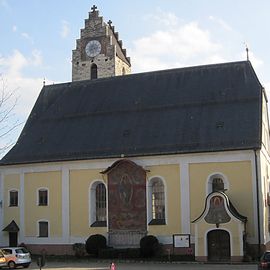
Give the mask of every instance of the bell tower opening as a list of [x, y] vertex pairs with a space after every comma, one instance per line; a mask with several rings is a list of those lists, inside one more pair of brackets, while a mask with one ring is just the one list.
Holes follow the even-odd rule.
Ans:
[[98, 78], [98, 74], [97, 65], [96, 64], [92, 64], [91, 69], [91, 81], [93, 79], [97, 79]]

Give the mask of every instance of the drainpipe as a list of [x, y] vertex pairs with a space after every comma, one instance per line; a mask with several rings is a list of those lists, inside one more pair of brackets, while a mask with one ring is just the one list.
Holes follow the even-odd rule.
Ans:
[[261, 232], [260, 225], [261, 227], [260, 220], [260, 212], [259, 195], [259, 187], [258, 170], [258, 164], [256, 151], [254, 148], [255, 164], [255, 169], [256, 185], [257, 209], [257, 217], [258, 235], [258, 258], [260, 257], [261, 249]]

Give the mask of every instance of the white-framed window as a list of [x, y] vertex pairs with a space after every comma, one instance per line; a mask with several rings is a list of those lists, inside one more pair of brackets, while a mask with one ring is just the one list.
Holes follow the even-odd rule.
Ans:
[[49, 237], [49, 222], [46, 220], [39, 220], [38, 223], [38, 237], [42, 237], [47, 238]]
[[39, 188], [37, 191], [37, 205], [42, 206], [48, 206], [49, 204], [49, 192], [47, 188]]
[[166, 223], [166, 196], [164, 180], [160, 177], [154, 177], [149, 180], [148, 189], [148, 220], [150, 220], [149, 225], [165, 225]]
[[96, 221], [106, 221], [106, 188], [104, 184], [102, 183], [98, 183], [96, 187]]
[[210, 175], [207, 180], [206, 191], [206, 193], [207, 195], [213, 192], [218, 191], [219, 191], [223, 192], [229, 189], [229, 183], [226, 176], [224, 174], [220, 173], [214, 173]]
[[90, 200], [89, 199], [90, 219], [90, 226], [93, 227], [106, 227], [107, 225], [107, 196], [106, 185], [102, 182], [104, 181], [97, 180], [91, 185], [89, 194]]
[[10, 190], [9, 193], [9, 207], [17, 207], [19, 202], [19, 195], [18, 190], [12, 189], [14, 190]]

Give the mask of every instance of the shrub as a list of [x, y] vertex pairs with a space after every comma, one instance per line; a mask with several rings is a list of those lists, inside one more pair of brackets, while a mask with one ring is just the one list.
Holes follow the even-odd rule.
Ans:
[[75, 256], [78, 258], [80, 258], [84, 256], [85, 254], [85, 244], [81, 243], [74, 243], [72, 247], [73, 247], [73, 251], [75, 252]]
[[155, 236], [151, 235], [147, 235], [149, 236], [144, 236], [140, 241], [140, 249], [142, 257], [151, 257], [155, 255], [156, 255], [159, 250], [159, 243], [158, 239]]
[[106, 248], [106, 239], [103, 235], [97, 234], [93, 235], [91, 235], [86, 241], [85, 248], [88, 254], [92, 254], [96, 256], [98, 256], [99, 250], [102, 249]]

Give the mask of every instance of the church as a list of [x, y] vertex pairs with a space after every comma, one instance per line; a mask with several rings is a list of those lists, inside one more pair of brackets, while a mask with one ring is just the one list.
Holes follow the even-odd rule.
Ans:
[[23, 242], [33, 254], [73, 254], [72, 245], [76, 243], [84, 243], [90, 235], [101, 234], [106, 237], [108, 246], [115, 248], [138, 248], [141, 238], [147, 235], [154, 235], [162, 245], [165, 253], [194, 255], [196, 261], [241, 261], [248, 257], [255, 258], [263, 250], [270, 247], [269, 142], [269, 124], [266, 92], [258, 79], [250, 61], [241, 61], [131, 74], [131, 61], [111, 21], [106, 22], [93, 5], [72, 54], [72, 82], [44, 86], [14, 147], [1, 159], [0, 167], [0, 246], [17, 246]]

